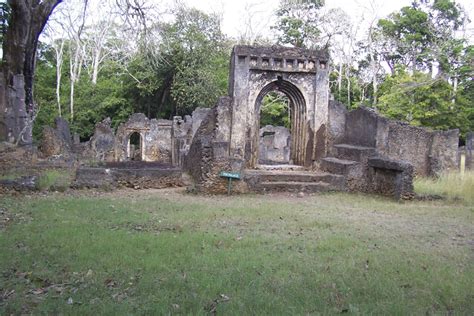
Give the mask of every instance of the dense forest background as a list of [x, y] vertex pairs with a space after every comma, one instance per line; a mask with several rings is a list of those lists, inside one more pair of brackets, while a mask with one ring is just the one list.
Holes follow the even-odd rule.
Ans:
[[[104, 1], [94, 8], [85, 0], [66, 0], [57, 8], [41, 38], [37, 62], [34, 94], [39, 110], [34, 127], [34, 136], [39, 137], [43, 125], [52, 125], [55, 117], [62, 116], [70, 122], [72, 129], [85, 140], [91, 136], [95, 124], [109, 116], [114, 127], [128, 118], [131, 113], [141, 112], [152, 118], [171, 118], [175, 115], [188, 115], [197, 107], [212, 107], [218, 97], [227, 94], [229, 60], [232, 46], [237, 44], [266, 45], [276, 44], [329, 50], [332, 58], [331, 65], [330, 88], [334, 98], [352, 108], [362, 105], [374, 108], [388, 117], [406, 121], [414, 125], [442, 129], [460, 128], [462, 134], [474, 129], [474, 45], [470, 44], [465, 31], [469, 19], [462, 7], [450, 0], [414, 1], [411, 6], [404, 7], [383, 19], [374, 20], [362, 33], [342, 9], [325, 10], [322, 0], [282, 0], [275, 14], [275, 23], [270, 31], [274, 36], [267, 38], [256, 37], [246, 28], [238, 38], [227, 38], [221, 30], [221, 17], [179, 4], [165, 10], [148, 5], [146, 1]], [[288, 112], [284, 97], [274, 94], [266, 97], [261, 116], [266, 124], [286, 124]], [[0, 26], [3, 31], [8, 24], [8, 5], [2, 2], [0, 9]]]

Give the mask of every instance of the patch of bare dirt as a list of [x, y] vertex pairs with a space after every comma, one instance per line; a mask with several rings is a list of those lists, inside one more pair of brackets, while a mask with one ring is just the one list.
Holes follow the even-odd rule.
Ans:
[[13, 215], [4, 208], [0, 208], [0, 231], [5, 230], [8, 225], [12, 223], [13, 219]]

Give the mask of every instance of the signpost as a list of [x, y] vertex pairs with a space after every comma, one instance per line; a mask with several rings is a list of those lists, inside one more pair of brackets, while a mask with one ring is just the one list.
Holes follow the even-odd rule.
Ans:
[[235, 179], [240, 180], [241, 178], [240, 173], [236, 173], [232, 172], [222, 171], [219, 175], [228, 179], [228, 195], [232, 194], [231, 193], [232, 185], [232, 179]]

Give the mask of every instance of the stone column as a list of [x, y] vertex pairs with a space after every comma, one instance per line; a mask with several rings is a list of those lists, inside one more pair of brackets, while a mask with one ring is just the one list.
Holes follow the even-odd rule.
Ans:
[[465, 164], [465, 169], [468, 170], [474, 170], [474, 156], [473, 158], [474, 150], [474, 132], [468, 132], [466, 136], [466, 144], [465, 149], [466, 147], [465, 153], [466, 151]]

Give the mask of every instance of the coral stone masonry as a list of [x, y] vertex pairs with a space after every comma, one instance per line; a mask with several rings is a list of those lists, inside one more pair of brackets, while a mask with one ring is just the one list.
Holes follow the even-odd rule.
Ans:
[[[96, 125], [94, 134], [88, 142], [80, 143], [77, 136], [71, 135], [66, 120], [57, 119], [55, 128], [45, 127], [38, 158], [54, 161], [65, 156], [70, 163], [74, 156], [78, 166], [75, 187], [92, 187], [125, 185], [137, 188], [176, 186], [191, 182], [193, 191], [214, 194], [228, 192], [228, 181], [219, 175], [226, 173], [236, 174], [240, 180], [233, 181], [232, 192], [255, 192], [288, 191], [299, 192], [338, 191], [356, 191], [383, 194], [399, 199], [413, 198], [413, 176], [439, 176], [442, 172], [459, 169], [459, 130], [434, 131], [385, 118], [372, 109], [360, 108], [349, 112], [342, 103], [330, 100], [329, 85], [329, 56], [326, 50], [314, 50], [273, 46], [269, 47], [235, 46], [231, 54], [228, 95], [220, 98], [214, 107], [198, 108], [190, 115], [184, 117], [176, 116], [171, 120], [147, 118], [144, 114], [136, 113], [114, 131], [109, 117]], [[288, 103], [288, 126], [261, 126], [260, 118], [263, 100], [271, 92], [286, 96]], [[466, 168], [472, 168], [472, 134], [469, 135], [465, 150]], [[0, 152], [0, 157], [15, 157], [10, 145], [8, 151]]]

